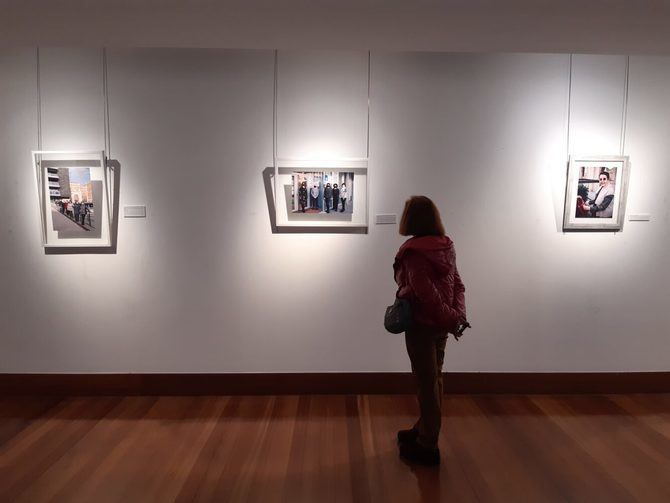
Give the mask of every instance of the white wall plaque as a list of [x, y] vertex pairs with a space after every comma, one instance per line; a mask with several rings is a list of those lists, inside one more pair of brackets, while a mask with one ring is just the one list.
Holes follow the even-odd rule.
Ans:
[[146, 218], [146, 206], [142, 205], [134, 205], [132, 206], [124, 206], [124, 218]]
[[395, 214], [377, 214], [376, 216], [375, 223], [378, 224], [395, 224], [397, 220], [397, 215]]

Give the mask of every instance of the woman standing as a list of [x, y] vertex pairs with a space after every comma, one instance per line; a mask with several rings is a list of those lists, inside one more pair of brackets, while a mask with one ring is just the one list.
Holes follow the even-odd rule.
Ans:
[[333, 209], [336, 213], [338, 211], [340, 195], [340, 190], [337, 183], [336, 182], [333, 186]]
[[344, 212], [346, 209], [346, 203], [348, 196], [348, 191], [346, 186], [344, 183], [341, 185], [340, 196], [342, 204], [342, 209], [339, 211]]
[[440, 463], [438, 440], [441, 424], [441, 406], [443, 393], [442, 370], [447, 334], [456, 330], [466, 319], [464, 288], [457, 269], [453, 242], [445, 234], [438, 210], [432, 201], [424, 196], [414, 196], [406, 201], [399, 229], [401, 236], [412, 236], [400, 248], [396, 256], [394, 266], [395, 279], [399, 287], [397, 297], [409, 300], [412, 314], [412, 327], [405, 332], [406, 346], [418, 390], [417, 394], [420, 410], [420, 418], [411, 429], [398, 431], [400, 455], [408, 460], [423, 464], [435, 465]]
[[325, 188], [324, 191], [324, 202], [326, 213], [330, 213], [330, 209], [332, 204], [333, 190], [330, 183], [327, 183]]
[[311, 188], [310, 193], [310, 208], [318, 210], [319, 189], [317, 185], [315, 185]]
[[306, 186], [306, 182], [303, 181], [300, 185], [299, 188], [298, 192], [299, 196], [299, 210], [304, 213], [306, 210], [307, 202], [307, 198], [308, 192]]

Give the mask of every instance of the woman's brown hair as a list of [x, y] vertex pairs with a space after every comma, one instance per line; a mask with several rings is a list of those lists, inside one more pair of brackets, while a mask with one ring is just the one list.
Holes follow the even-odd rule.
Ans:
[[445, 235], [444, 229], [439, 212], [432, 200], [424, 196], [412, 196], [406, 202], [400, 222], [399, 227], [399, 233], [404, 236], [429, 236], [427, 235], [441, 236]]

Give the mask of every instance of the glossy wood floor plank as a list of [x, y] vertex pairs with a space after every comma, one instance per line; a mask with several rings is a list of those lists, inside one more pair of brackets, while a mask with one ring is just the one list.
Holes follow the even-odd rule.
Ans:
[[10, 398], [0, 398], [0, 446], [13, 437], [61, 401], [61, 398], [53, 397], [46, 398], [36, 397], [12, 397]]
[[522, 496], [530, 501], [536, 500], [552, 493], [543, 481], [533, 477], [526, 467], [526, 456], [516, 452], [510, 439], [502, 436], [496, 423], [500, 418], [486, 416], [475, 400], [463, 398], [454, 400], [447, 400], [447, 406], [455, 416], [454, 425], [450, 427], [448, 421], [446, 434], [442, 441], [452, 445], [477, 496], [482, 501], [511, 501]]
[[460, 426], [451, 421], [443, 424], [444, 435], [440, 438], [440, 446], [443, 455], [440, 469], [410, 465], [398, 460], [396, 437], [397, 430], [411, 427], [415, 423], [418, 408], [414, 396], [382, 396], [376, 395], [361, 398], [369, 404], [368, 410], [370, 424], [369, 431], [372, 438], [371, 449], [367, 454], [370, 478], [373, 483], [371, 493], [372, 501], [477, 501], [477, 497], [462, 466], [461, 460], [455, 454], [454, 444], [446, 439], [453, 435], [445, 430], [460, 430]]
[[670, 395], [656, 395], [654, 401], [647, 400], [643, 395], [615, 395], [609, 398], [615, 403], [629, 414], [635, 419], [663, 436], [667, 439], [670, 439]]
[[553, 397], [542, 400], [536, 400], [542, 410], [570, 436], [575, 439], [586, 452], [600, 463], [610, 476], [629, 492], [635, 501], [670, 501], [670, 480], [667, 460], [660, 465], [640, 449], [631, 439], [628, 432], [630, 425], [624, 415], [620, 414], [620, 409], [612, 407], [611, 402], [607, 397], [597, 396], [593, 397], [573, 397], [569, 400]]
[[77, 398], [70, 400], [65, 400], [60, 408], [47, 413], [45, 417], [37, 421], [6, 443], [0, 451], [0, 501], [14, 501], [53, 465], [69, 453], [73, 446], [93, 428], [97, 422], [106, 416], [120, 400], [119, 398], [102, 398], [90, 399]]
[[414, 467], [398, 459], [395, 433], [413, 424], [418, 410], [414, 396], [303, 395], [297, 396], [33, 398], [0, 398], [0, 502], [232, 502], [465, 501], [623, 501], [670, 502], [670, 395], [516, 396], [445, 396], [443, 430], [440, 442], [442, 465], [438, 468]]

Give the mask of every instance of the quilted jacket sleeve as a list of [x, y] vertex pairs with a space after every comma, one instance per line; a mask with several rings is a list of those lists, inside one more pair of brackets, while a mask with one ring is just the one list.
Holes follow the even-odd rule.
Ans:
[[454, 296], [453, 307], [460, 315], [464, 320], [466, 317], [465, 294], [465, 288], [463, 283], [461, 279], [457, 268], [455, 266], [454, 271]]
[[408, 285], [412, 293], [411, 303], [413, 308], [417, 311], [418, 319], [424, 321], [429, 321], [433, 325], [454, 330], [460, 318], [460, 313], [447, 302], [434, 279], [435, 273], [427, 259], [420, 254], [411, 252], [406, 254], [405, 261], [406, 272]]

